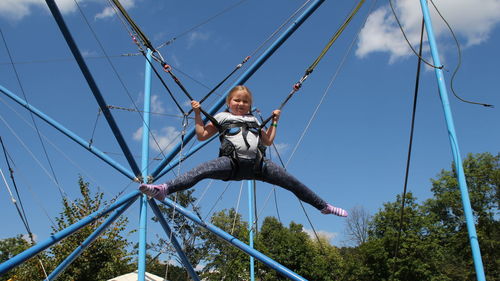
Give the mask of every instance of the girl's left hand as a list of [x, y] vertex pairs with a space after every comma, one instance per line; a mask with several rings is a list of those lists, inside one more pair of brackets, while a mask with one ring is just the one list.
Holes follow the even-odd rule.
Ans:
[[279, 120], [281, 112], [281, 110], [277, 109], [275, 110], [274, 110], [272, 114], [273, 114], [273, 121], [276, 122]]

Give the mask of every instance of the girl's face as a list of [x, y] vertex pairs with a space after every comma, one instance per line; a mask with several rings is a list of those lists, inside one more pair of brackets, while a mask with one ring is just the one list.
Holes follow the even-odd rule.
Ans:
[[247, 92], [243, 90], [238, 90], [231, 94], [228, 105], [229, 106], [229, 110], [232, 114], [237, 115], [244, 115], [249, 113], [251, 105], [251, 98], [248, 92]]

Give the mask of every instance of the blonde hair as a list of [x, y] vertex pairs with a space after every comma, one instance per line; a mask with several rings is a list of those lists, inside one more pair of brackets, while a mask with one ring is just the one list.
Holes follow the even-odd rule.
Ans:
[[243, 85], [237, 85], [230, 90], [229, 93], [226, 98], [226, 105], [229, 105], [229, 103], [234, 93], [235, 93], [238, 91], [244, 91], [248, 94], [250, 101], [250, 109], [252, 108], [253, 98], [253, 96], [249, 88]]

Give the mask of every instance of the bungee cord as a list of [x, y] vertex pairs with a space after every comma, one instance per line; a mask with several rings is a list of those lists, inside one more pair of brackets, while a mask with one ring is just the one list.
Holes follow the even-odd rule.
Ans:
[[[194, 99], [189, 93], [180, 81], [177, 76], [174, 75], [172, 71], [172, 67], [168, 64], [165, 61], [158, 50], [152, 47], [152, 45], [143, 32], [128, 14], [124, 8], [120, 5], [118, 0], [107, 0], [113, 2], [120, 13], [128, 23], [133, 31], [129, 31], [134, 41], [138, 46], [142, 54], [147, 58], [144, 50], [135, 36], [139, 37], [142, 44], [151, 50], [152, 58], [159, 62], [163, 68], [171, 77], [185, 95], [193, 102]], [[207, 98], [239, 69], [247, 62], [250, 56], [247, 56], [241, 63], [236, 66], [234, 70], [229, 73], [221, 82], [202, 99], [203, 102]], [[185, 115], [187, 115], [178, 104], [173, 97], [170, 91], [154, 67], [149, 59], [148, 60], [149, 64], [151, 65], [155, 73], [169, 93], [181, 112]], [[307, 4], [308, 0], [283, 24], [266, 40], [263, 44], [269, 40], [280, 30]], [[217, 126], [218, 122], [209, 114], [201, 108], [200, 109], [201, 113], [215, 125]], [[254, 52], [256, 52], [262, 47], [260, 47]], [[191, 114], [191, 110], [187, 114]]]
[[[98, 37], [96, 33], [90, 24], [85, 14], [79, 5], [77, 0], [74, 1], [77, 7], [87, 26], [93, 35], [94, 39], [95, 39], [108, 62], [112, 69], [120, 84], [124, 90], [136, 111], [136, 112], [140, 112], [137, 105], [132, 97], [130, 92], [126, 86], [124, 82], [113, 63], [109, 57], [104, 47]], [[91, 138], [89, 142], [89, 146], [91, 146], [93, 141], [94, 133], [96, 129], [99, 118], [101, 115], [103, 109], [99, 108], [98, 114], [95, 122]], [[144, 117], [140, 114], [138, 114], [143, 122], [146, 126], [149, 132], [150, 132], [149, 124], [145, 124], [144, 119]], [[157, 147], [161, 147], [153, 134], [151, 134], [153, 140]], [[108, 104], [107, 108], [110, 109], [110, 107]]]
[[[278, 108], [278, 110], [282, 110], [282, 109], [287, 103], [301, 87], [303, 83], [309, 76], [313, 72], [315, 68], [333, 44], [345, 29], [359, 10], [365, 1], [366, 0], [360, 0], [356, 6], [342, 24], [323, 49], [319, 55], [313, 62], [306, 70], [304, 75], [300, 78], [298, 82], [293, 85], [292, 89], [288, 95]], [[262, 128], [275, 116], [272, 115], [266, 119], [262, 122], [261, 127]]]
[[[163, 80], [146, 53], [146, 52], [142, 46], [143, 45], [150, 50], [150, 54], [152, 58], [160, 63], [164, 71], [168, 73], [181, 90], [191, 101], [194, 100], [180, 81], [172, 72], [172, 68], [165, 61], [163, 57], [159, 51], [153, 47], [150, 41], [138, 26], [128, 14], [126, 10], [123, 8], [118, 0], [107, 0], [113, 2], [113, 3], [120, 13], [125, 19], [132, 29], [134, 33], [129, 32], [132, 37], [133, 41], [138, 45], [140, 51], [146, 59], [150, 65], [156, 75], [175, 103], [179, 110], [183, 115], [187, 115], [174, 97], [171, 91]], [[215, 121], [212, 116], [200, 108], [202, 113], [211, 121]], [[137, 39], [138, 36], [141, 42]]]
[[[350, 44], [340, 63], [332, 77], [319, 102], [311, 116], [307, 124], [298, 140], [295, 145], [293, 150], [285, 165], [282, 166], [286, 169], [287, 165], [288, 166], [306, 134], [312, 122], [315, 118], [318, 111], [331, 88], [338, 75], [343, 67], [348, 56], [351, 52], [354, 45], [371, 12], [376, 4], [377, 0], [374, 0], [371, 5], [365, 17], [363, 22], [360, 26], [356, 34]], [[269, 193], [262, 208], [261, 213], [267, 204], [272, 193], [277, 191], [274, 185], [272, 189]], [[315, 232], [315, 235], [319, 242], [322, 248], [322, 244], [319, 239], [317, 234]], [[299, 200], [306, 216], [309, 219], [307, 214], [302, 204]], [[310, 224], [313, 229], [314, 233], [315, 231], [311, 222]]]

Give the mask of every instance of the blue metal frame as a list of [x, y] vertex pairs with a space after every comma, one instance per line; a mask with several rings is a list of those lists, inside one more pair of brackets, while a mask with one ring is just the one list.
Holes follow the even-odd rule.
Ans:
[[99, 106], [124, 154], [134, 174], [140, 175], [140, 171], [137, 164], [116, 123], [101, 93], [78, 48], [64, 21], [59, 9], [54, 0], [46, 0], [46, 2], [63, 35], [85, 78]]
[[174, 161], [169, 163], [162, 172], [157, 175], [156, 180], [160, 178], [167, 173], [180, 164], [181, 161], [183, 161], [188, 158], [193, 154], [212, 141], [218, 137], [217, 133], [216, 135], [215, 135], [209, 139], [198, 144], [192, 148], [187, 152], [185, 156], [183, 156]]
[[85, 218], [61, 231], [52, 235], [44, 241], [38, 243], [30, 248], [6, 261], [0, 265], [0, 275], [1, 275], [39, 253], [47, 248], [63, 239], [69, 235], [77, 231], [88, 224], [93, 222], [101, 217], [136, 198], [140, 195], [140, 191], [135, 191], [131, 193], [126, 195], [122, 198], [105, 209], [99, 210], [91, 214]]
[[111, 158], [98, 149], [93, 146], [89, 143], [50, 117], [39, 110], [35, 107], [16, 95], [11, 92], [7, 89], [0, 85], [0, 92], [1, 92], [42, 119], [65, 135], [79, 144], [86, 149], [111, 166], [116, 169], [130, 179], [133, 180], [135, 179], [135, 175], [129, 170], [122, 166]]
[[[7, 95], [86, 148], [131, 179], [136, 180], [136, 176], [142, 175], [143, 179], [147, 179], [147, 160], [149, 153], [144, 151], [144, 147], [149, 142], [143, 143], [143, 151], [142, 174], [134, 159], [95, 82], [83, 59], [81, 54], [70, 33], [54, 0], [46, 0], [47, 4], [91, 89], [134, 174], [128, 171], [70, 131], [66, 129], [55, 121], [20, 99], [6, 90], [0, 88]], [[64, 230], [53, 235], [47, 240], [36, 245], [22, 253], [12, 258], [0, 265], [0, 274], [4, 273], [57, 242], [100, 217], [121, 206], [127, 204], [115, 212], [112, 217], [114, 220], [139, 196], [140, 192], [136, 191], [125, 196], [105, 210], [99, 211], [92, 214]], [[292, 280], [307, 280], [279, 264], [211, 224], [201, 221], [198, 217], [167, 199], [167, 205], [175, 208], [187, 217], [206, 228], [237, 247], [271, 267]], [[280, 36], [232, 86], [242, 84], [248, 80], [260, 67], [325, 0], [315, 0], [284, 33]], [[91, 235], [82, 246], [77, 249], [51, 274], [54, 278], [92, 241], [107, 226], [102, 226]], [[177, 147], [158, 165], [151, 175], [154, 180], [159, 174], [164, 175], [162, 171], [179, 152], [183, 144], [179, 143]], [[198, 280], [195, 272], [176, 241], [172, 240], [178, 247], [180, 256], [194, 280]], [[159, 220], [166, 232], [170, 234], [170, 229], [155, 203], [151, 201], [150, 205], [158, 216]], [[225, 98], [221, 97], [208, 113], [213, 114], [221, 108], [224, 103]], [[146, 212], [141, 212], [141, 224], [140, 228], [144, 228], [144, 232], [140, 231], [140, 241], [145, 241], [145, 227], [142, 222], [146, 221]], [[187, 143], [194, 135], [194, 129], [188, 132], [183, 140]], [[139, 261], [139, 280], [144, 280], [145, 267], [143, 272]], [[188, 155], [191, 155], [205, 145], [207, 142], [192, 149]], [[149, 127], [149, 115], [145, 114], [145, 123]], [[141, 208], [145, 210], [144, 204], [147, 200], [143, 195]], [[179, 159], [177, 163], [171, 164], [167, 171], [176, 165], [183, 159]], [[145, 109], [149, 103], [145, 101]], [[148, 138], [143, 135], [143, 141]], [[149, 87], [148, 81], [145, 88]], [[149, 114], [149, 108], [145, 112]], [[144, 129], [146, 135], [148, 129]], [[111, 218], [107, 222], [111, 223]]]
[[156, 203], [154, 200], [149, 200], [149, 204], [155, 215], [169, 238], [180, 257], [182, 262], [189, 274], [192, 280], [196, 281], [200, 280], [193, 267], [189, 261], [187, 257], [183, 251], [181, 246], [172, 232], [167, 222]]
[[[144, 101], [143, 110], [144, 108], [143, 120], [141, 168], [143, 182], [147, 183], [148, 172], [149, 168], [149, 138], [150, 116], [151, 90], [151, 67], [150, 63], [146, 62], [145, 69]], [[147, 227], [147, 195], [142, 195], [140, 205], [139, 235], [138, 258], [138, 281], [145, 281], [146, 265]], [[152, 51], [148, 49], [146, 59], [150, 61], [151, 57]]]
[[[470, 202], [467, 185], [464, 172], [454, 125], [453, 118], [449, 103], [448, 96], [442, 69], [435, 68], [435, 74], [437, 79], [440, 96], [445, 116], [449, 139], [457, 174], [462, 201], [473, 257], [477, 280], [482, 281], [486, 280], [484, 272], [478, 239], [475, 227], [474, 218]], [[426, 0], [420, 0], [423, 15], [433, 60], [436, 66], [441, 66], [437, 45], [434, 36], [431, 19]]]
[[[230, 88], [245, 83], [263, 64], [298, 28], [325, 0], [316, 0], [307, 7], [304, 11], [275, 41], [247, 70], [240, 78], [236, 80]], [[175, 156], [180, 150], [183, 144], [179, 143], [165, 158], [151, 174], [155, 179], [160, 172]], [[207, 113], [214, 115], [224, 104], [225, 98], [228, 93], [226, 92]], [[188, 142], [195, 134], [195, 129], [190, 129], [184, 138], [184, 144]]]
[[243, 251], [259, 260], [268, 266], [291, 280], [298, 281], [303, 281], [307, 279], [305, 279], [291, 270], [280, 264], [256, 250], [250, 247], [246, 244], [235, 237], [231, 235], [212, 224], [206, 221], [201, 220], [198, 216], [172, 201], [168, 199], [166, 199], [160, 202], [178, 211], [185, 216], [197, 224], [201, 226], [225, 240], [229, 243]]
[[65, 260], [60, 263], [48, 277], [48, 280], [53, 280], [57, 278], [66, 268], [68, 266], [89, 246], [90, 246], [93, 241], [105, 230], [124, 212], [136, 201], [137, 197], [135, 197], [120, 207], [88, 237], [83, 241], [81, 245], [76, 248]]

